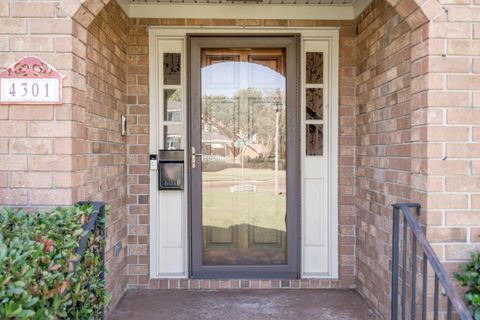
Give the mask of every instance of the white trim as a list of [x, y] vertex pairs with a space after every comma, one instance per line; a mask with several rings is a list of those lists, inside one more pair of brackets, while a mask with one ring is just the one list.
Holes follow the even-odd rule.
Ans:
[[[289, 34], [296, 32], [302, 34], [302, 45], [304, 40], [323, 40], [329, 42], [330, 72], [329, 72], [331, 86], [327, 86], [330, 102], [328, 107], [330, 111], [328, 122], [329, 131], [327, 135], [331, 138], [328, 153], [329, 157], [328, 184], [330, 192], [328, 196], [329, 228], [328, 250], [329, 268], [328, 273], [314, 273], [306, 274], [302, 272], [302, 276], [329, 279], [338, 279], [338, 262], [339, 258], [338, 251], [338, 102], [339, 32], [337, 28], [327, 28], [323, 27], [311, 28], [266, 28], [250, 27], [248, 32], [252, 34]], [[215, 27], [156, 27], [149, 27], [149, 35], [150, 89], [150, 153], [156, 154], [160, 145], [158, 140], [159, 132], [158, 110], [154, 106], [159, 106], [158, 96], [159, 86], [158, 71], [159, 73], [157, 39], [184, 39], [185, 44], [187, 33], [226, 34], [241, 33], [244, 28], [238, 27], [223, 28]], [[184, 269], [174, 274], [168, 274], [160, 272], [158, 262], [160, 221], [158, 203], [159, 193], [157, 189], [157, 171], [150, 171], [150, 278], [157, 278], [177, 276], [178, 277], [188, 277], [188, 237], [186, 217], [184, 221], [183, 237], [185, 241], [184, 252]], [[183, 197], [184, 217], [187, 216], [187, 197]], [[187, 116], [184, 111], [182, 121], [188, 121]], [[185, 62], [182, 66], [184, 71], [182, 76], [185, 77]], [[303, 48], [302, 49], [302, 66], [304, 65]], [[184, 93], [186, 79], [183, 77]], [[301, 257], [303, 262], [303, 248]]]
[[353, 6], [315, 5], [266, 5], [244, 4], [223, 4], [219, 5], [207, 4], [164, 4], [141, 3], [137, 4], [130, 4], [128, 12], [130, 18], [200, 18], [223, 19], [304, 19], [327, 20], [353, 20]]
[[204, 26], [205, 27], [193, 26], [178, 27], [168, 26], [152, 26], [148, 28], [150, 37], [165, 38], [174, 37], [172, 38], [185, 37], [188, 33], [199, 34], [242, 34], [246, 28], [249, 34], [270, 34], [274, 33], [279, 34], [292, 34], [292, 32], [301, 34], [303, 39], [309, 39], [321, 37], [332, 37], [332, 33], [338, 33], [339, 28], [335, 27], [242, 27], [236, 26], [226, 27]]
[[117, 0], [118, 5], [119, 5], [127, 16], [129, 16], [129, 10], [131, 5], [128, 0]]
[[329, 136], [331, 137], [330, 144], [330, 154], [328, 167], [329, 167], [330, 192], [329, 199], [330, 203], [329, 208], [331, 212], [331, 216], [332, 236], [331, 241], [332, 255], [338, 258], [331, 260], [332, 276], [334, 278], [338, 278], [339, 259], [338, 242], [338, 228], [339, 224], [338, 219], [339, 212], [338, 211], [339, 204], [338, 197], [338, 174], [339, 166], [338, 162], [339, 150], [339, 54], [339, 33], [336, 33], [332, 38], [330, 58], [331, 62], [330, 67], [331, 82], [330, 89], [330, 93], [331, 105], [329, 106], [330, 114]]
[[127, 0], [117, 0], [117, 2], [129, 18], [199, 18], [222, 19], [301, 19], [328, 20], [353, 20], [374, 0], [356, 0], [353, 5], [333, 5], [319, 4], [315, 5], [295, 4], [271, 4], [267, 5], [251, 4], [216, 4], [160, 3], [131, 3]]
[[[158, 185], [157, 170], [150, 170], [149, 173], [149, 223], [149, 249], [150, 254], [149, 259], [149, 273], [151, 278], [159, 271], [157, 252], [159, 242], [158, 237], [158, 233], [154, 230], [153, 225], [159, 223], [157, 199], [158, 201]], [[158, 140], [158, 131], [159, 127], [158, 120], [158, 108], [149, 107], [149, 154], [157, 154]], [[150, 89], [157, 86], [158, 80], [158, 72], [149, 72], [149, 82], [150, 86], [149, 95], [149, 106], [158, 106], [158, 91]], [[155, 52], [155, 54], [149, 54], [149, 70], [158, 70], [157, 58], [156, 39], [155, 37], [149, 37], [149, 52], [151, 53]]]
[[373, 0], [357, 0], [354, 2], [353, 9], [353, 16], [355, 20], [366, 8], [369, 4], [373, 2]]

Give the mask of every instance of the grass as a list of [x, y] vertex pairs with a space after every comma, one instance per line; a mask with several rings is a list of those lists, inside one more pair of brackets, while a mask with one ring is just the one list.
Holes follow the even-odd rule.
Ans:
[[[242, 181], [242, 168], [229, 168], [214, 172], [207, 172], [203, 171], [202, 178], [204, 182], [223, 181]], [[273, 180], [275, 176], [275, 171], [271, 169], [264, 169], [244, 168], [243, 171], [244, 181], [266, 181]], [[283, 181], [286, 177], [285, 170], [279, 170], [279, 179]]]
[[285, 219], [286, 209], [286, 198], [285, 194], [275, 196], [274, 192], [262, 191], [240, 193], [242, 192], [231, 192], [220, 190], [209, 191], [208, 189], [203, 189], [203, 225], [206, 225], [227, 228], [233, 225], [244, 224], [249, 224], [265, 228], [269, 228], [284, 231], [286, 231]]

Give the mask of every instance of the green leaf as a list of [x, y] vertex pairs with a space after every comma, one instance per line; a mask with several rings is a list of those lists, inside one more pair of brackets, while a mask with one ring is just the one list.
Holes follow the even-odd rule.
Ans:
[[39, 298], [37, 297], [34, 297], [30, 298], [28, 302], [24, 305], [27, 307], [30, 307], [36, 304], [39, 300]]
[[22, 289], [24, 288], [12, 287], [10, 289], [9, 287], [9, 292], [11, 292], [13, 294], [18, 295], [22, 293], [23, 293], [24, 290]]
[[0, 246], [0, 260], [4, 260], [6, 258], [7, 254], [7, 247], [5, 243], [1, 243]]

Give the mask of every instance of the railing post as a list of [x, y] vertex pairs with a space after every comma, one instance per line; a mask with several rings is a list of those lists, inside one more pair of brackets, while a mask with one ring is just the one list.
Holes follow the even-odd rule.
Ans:
[[415, 320], [416, 318], [416, 296], [417, 288], [416, 284], [417, 278], [417, 247], [416, 238], [414, 234], [412, 234], [412, 262], [411, 283], [411, 306], [410, 310], [411, 314], [411, 320]]
[[438, 320], [439, 310], [439, 279], [437, 275], [438, 274], [435, 274], [434, 281], [434, 305], [433, 309], [434, 315], [434, 320]]
[[423, 256], [423, 260], [422, 285], [422, 320], [426, 320], [427, 316], [427, 306], [428, 276], [428, 260], [426, 255], [424, 252]]
[[398, 271], [399, 249], [399, 208], [394, 205], [392, 221], [393, 219], [392, 242], [392, 266], [391, 304], [391, 320], [398, 320]]
[[407, 291], [406, 293], [407, 287], [407, 269], [408, 247], [408, 225], [406, 217], [404, 215], [403, 220], [403, 236], [402, 243], [403, 241], [402, 250], [402, 279], [401, 302], [401, 319], [406, 320], [406, 305]]

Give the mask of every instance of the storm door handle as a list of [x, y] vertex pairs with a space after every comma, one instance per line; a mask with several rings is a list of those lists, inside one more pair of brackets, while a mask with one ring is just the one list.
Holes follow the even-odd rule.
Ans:
[[200, 153], [196, 153], [196, 151], [195, 147], [192, 146], [191, 149], [191, 164], [192, 168], [196, 168], [196, 157], [198, 156], [202, 156], [204, 155]]

